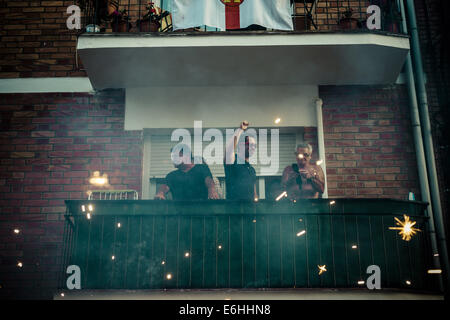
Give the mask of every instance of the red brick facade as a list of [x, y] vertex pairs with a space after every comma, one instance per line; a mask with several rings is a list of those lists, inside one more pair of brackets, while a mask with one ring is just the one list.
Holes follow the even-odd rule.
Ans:
[[[0, 278], [0, 296], [9, 294], [10, 290], [21, 289], [13, 294], [18, 297], [48, 297], [56, 286], [56, 276], [62, 251], [63, 215], [65, 211], [64, 199], [87, 199], [86, 192], [89, 188], [88, 177], [97, 170], [108, 174], [110, 184], [116, 189], [141, 189], [142, 142], [141, 132], [123, 131], [124, 107], [124, 96], [122, 91], [112, 91], [94, 95], [86, 94], [0, 94], [0, 142]], [[15, 228], [22, 231], [17, 235], [12, 232]], [[18, 260], [24, 264], [22, 268], [17, 267]]]
[[75, 1], [25, 1], [9, 0], [0, 2], [0, 14], [2, 21], [0, 28], [1, 41], [0, 46], [0, 78], [47, 77], [86, 76], [80, 60], [76, 58], [76, 45], [77, 33], [68, 29], [66, 25], [66, 21], [69, 15], [66, 13], [67, 7], [75, 3]]

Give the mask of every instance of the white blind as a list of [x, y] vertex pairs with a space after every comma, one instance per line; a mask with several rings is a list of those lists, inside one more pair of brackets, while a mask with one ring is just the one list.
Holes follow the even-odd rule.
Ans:
[[[167, 174], [175, 169], [171, 160], [170, 153], [171, 148], [177, 144], [178, 142], [170, 140], [170, 135], [151, 135], [150, 156], [150, 178], [164, 178]], [[295, 158], [294, 154], [295, 148], [296, 138], [295, 134], [279, 134], [279, 148], [278, 152], [279, 162], [279, 166], [275, 176], [280, 176], [286, 166], [295, 162]], [[214, 177], [224, 177], [224, 171], [223, 164], [208, 165]], [[259, 160], [258, 163], [253, 165], [258, 176], [261, 176], [261, 165]], [[276, 159], [277, 154], [275, 149], [272, 156], [270, 152], [266, 152], [272, 159]], [[269, 135], [267, 145], [270, 149], [270, 133]], [[203, 142], [203, 149], [210, 143], [208, 142]], [[258, 156], [259, 158], [259, 150], [257, 150]]]

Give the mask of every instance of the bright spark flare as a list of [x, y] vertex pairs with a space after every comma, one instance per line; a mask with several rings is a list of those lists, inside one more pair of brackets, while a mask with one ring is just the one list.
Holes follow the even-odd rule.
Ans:
[[170, 273], [166, 275], [166, 279], [170, 280], [171, 278], [172, 280], [172, 273], [171, 275]]
[[326, 266], [327, 265], [318, 265], [319, 271], [319, 275], [320, 275], [325, 272], [327, 271]]
[[280, 118], [276, 118], [274, 122], [276, 123], [274, 124], [278, 124], [282, 121], [281, 120]]
[[330, 205], [333, 205], [337, 202], [333, 200], [333, 201], [330, 202]]
[[188, 252], [186, 252], [184, 256], [186, 257], [186, 258], [190, 256], [190, 253]]
[[15, 234], [19, 234], [20, 232], [20, 230], [19, 229], [15, 229], [13, 230]]
[[306, 232], [307, 231], [303, 230], [299, 232], [295, 235], [298, 237], [299, 237], [305, 234]]
[[17, 265], [19, 268], [22, 268], [23, 266], [22, 262], [19, 261]]
[[403, 236], [402, 237], [402, 240], [409, 241], [410, 241], [412, 236], [421, 231], [422, 230], [412, 227], [417, 223], [409, 220], [411, 219], [406, 215], [404, 215], [404, 221], [401, 221], [396, 217], [395, 216], [396, 224], [401, 227], [389, 227], [390, 230], [400, 230], [399, 235]]
[[286, 197], [287, 197], [287, 192], [286, 191], [282, 191], [284, 192], [280, 194], [276, 199], [276, 201], [279, 201], [281, 198]]
[[323, 162], [323, 160], [318, 160], [317, 162], [316, 160], [316, 165], [321, 165]]

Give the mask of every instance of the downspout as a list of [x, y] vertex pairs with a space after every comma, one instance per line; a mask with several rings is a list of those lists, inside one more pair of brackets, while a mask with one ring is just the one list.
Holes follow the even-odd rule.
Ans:
[[322, 99], [318, 98], [315, 100], [316, 106], [317, 129], [318, 141], [318, 152], [319, 158], [322, 162], [320, 165], [324, 173], [325, 186], [324, 187], [324, 193], [322, 194], [322, 198], [328, 198], [328, 192], [326, 174], [326, 159], [324, 139], [323, 122], [322, 107], [323, 103]]
[[[408, 19], [410, 30], [411, 53], [409, 53], [406, 62], [408, 89], [410, 100], [411, 114], [418, 166], [421, 189], [423, 200], [430, 203], [428, 208], [429, 224], [429, 229], [433, 254], [433, 260], [435, 267], [439, 268], [443, 265], [444, 289], [448, 291], [449, 285], [449, 271], [448, 258], [440, 197], [434, 155], [434, 149], [432, 139], [425, 83], [423, 73], [423, 69], [415, 11], [414, 0], [406, 0], [406, 9], [408, 13]], [[399, 1], [403, 22], [403, 30], [406, 34], [408, 30], [406, 22], [404, 4], [402, 0]], [[414, 60], [414, 70], [412, 60]], [[420, 129], [422, 124], [423, 130]]]

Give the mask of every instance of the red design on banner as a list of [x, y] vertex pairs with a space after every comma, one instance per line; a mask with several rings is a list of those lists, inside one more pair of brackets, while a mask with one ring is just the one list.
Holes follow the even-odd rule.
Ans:
[[245, 1], [243, 0], [220, 0], [225, 6], [225, 13], [226, 29], [240, 29], [240, 11], [239, 6]]

